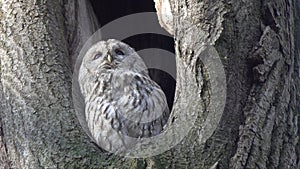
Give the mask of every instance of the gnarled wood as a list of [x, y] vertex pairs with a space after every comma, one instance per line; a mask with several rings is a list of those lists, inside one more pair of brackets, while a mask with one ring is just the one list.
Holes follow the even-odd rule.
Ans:
[[[176, 113], [185, 112], [197, 113], [199, 117], [189, 134], [179, 145], [169, 151], [155, 157], [144, 159], [128, 159], [108, 154], [95, 146], [82, 129], [74, 111], [71, 92], [72, 73], [77, 54], [87, 39], [99, 26], [89, 4], [82, 0], [72, 1], [29, 1], [23, 2], [3, 0], [0, 4], [0, 95], [1, 99], [0, 110], [0, 168], [166, 168], [300, 168], [299, 116], [300, 84], [300, 71], [299, 44], [300, 36], [297, 0], [269, 0], [261, 1], [241, 0], [219, 1], [179, 0], [171, 1], [172, 11], [174, 16], [177, 70], [177, 87], [172, 116], [176, 122]], [[208, 108], [212, 92], [206, 65], [197, 58], [199, 54], [208, 45], [214, 45], [220, 56], [225, 69], [227, 81], [227, 99], [225, 109], [218, 127], [205, 143], [201, 141], [199, 133], [210, 112]]]

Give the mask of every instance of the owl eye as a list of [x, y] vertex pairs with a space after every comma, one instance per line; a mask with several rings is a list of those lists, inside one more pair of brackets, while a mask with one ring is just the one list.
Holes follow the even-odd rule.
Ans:
[[101, 57], [102, 55], [102, 53], [100, 52], [98, 53], [94, 56], [94, 60], [95, 60]]
[[124, 52], [118, 49], [115, 49], [115, 53], [118, 55], [124, 55]]

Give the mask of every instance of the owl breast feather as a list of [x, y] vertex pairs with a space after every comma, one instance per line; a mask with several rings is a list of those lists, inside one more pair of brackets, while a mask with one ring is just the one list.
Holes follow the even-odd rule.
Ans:
[[[129, 71], [119, 73], [113, 73], [108, 76], [99, 77], [99, 87], [94, 98], [90, 102], [89, 107], [93, 107], [86, 112], [90, 122], [89, 126], [93, 129], [95, 125], [99, 125], [101, 120], [106, 120], [110, 121], [111, 127], [122, 132], [122, 133], [132, 137], [147, 137], [154, 136], [160, 133], [167, 121], [169, 115], [169, 111], [164, 93], [161, 89], [149, 76]], [[92, 112], [92, 109], [97, 111]]]

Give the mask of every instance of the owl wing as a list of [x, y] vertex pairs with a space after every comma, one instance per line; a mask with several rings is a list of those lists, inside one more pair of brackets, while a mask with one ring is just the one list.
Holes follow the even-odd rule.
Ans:
[[122, 151], [131, 144], [132, 144], [132, 140], [125, 137], [119, 128], [124, 124], [119, 124], [118, 113], [117, 108], [112, 104], [106, 95], [99, 94], [101, 95], [96, 95], [91, 97], [90, 101], [86, 103], [86, 110], [85, 110], [88, 127], [92, 135], [92, 139], [99, 145], [106, 150], [111, 152]]
[[161, 89], [149, 76], [128, 71], [123, 74], [119, 74], [109, 80], [111, 84], [108, 84], [104, 81], [99, 81], [98, 87], [96, 87], [97, 90], [86, 103], [86, 119], [94, 140], [99, 145], [104, 145], [106, 150], [116, 150], [124, 148], [129, 143], [123, 135], [137, 138], [142, 137], [149, 137], [157, 135], [162, 131], [164, 126], [167, 122], [169, 115], [169, 111], [164, 93]]
[[[166, 123], [169, 116], [169, 111], [167, 103], [165, 94], [157, 83], [152, 80], [148, 75], [136, 73], [137, 72], [128, 71], [123, 74], [119, 74], [117, 79], [115, 79], [119, 81], [123, 81], [122, 85], [117, 87], [115, 91], [120, 91], [120, 93], [116, 93], [114, 105], [117, 107], [117, 115], [119, 120], [121, 124], [125, 124], [124, 126], [120, 126], [121, 131], [126, 134], [133, 137], [147, 137], [154, 136], [158, 134], [162, 131], [163, 127]], [[119, 87], [124, 88], [121, 91]]]

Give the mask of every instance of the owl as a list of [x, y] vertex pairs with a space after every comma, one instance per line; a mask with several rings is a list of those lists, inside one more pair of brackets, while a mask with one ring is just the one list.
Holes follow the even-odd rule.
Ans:
[[96, 144], [108, 151], [117, 151], [132, 144], [131, 138], [146, 138], [158, 135], [162, 132], [169, 116], [169, 110], [167, 104], [166, 97], [160, 86], [153, 81], [150, 77], [146, 66], [141, 57], [128, 45], [120, 41], [114, 39], [110, 39], [106, 41], [99, 41], [89, 48], [83, 58], [79, 71], [78, 80], [81, 92], [84, 97], [85, 103], [85, 114], [87, 125], [92, 137]]

